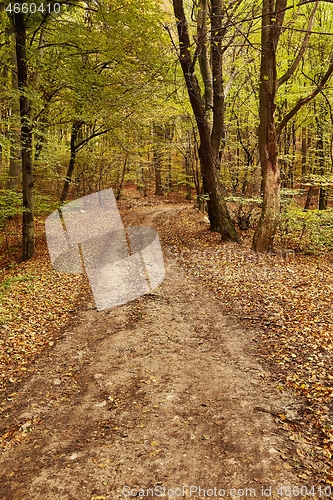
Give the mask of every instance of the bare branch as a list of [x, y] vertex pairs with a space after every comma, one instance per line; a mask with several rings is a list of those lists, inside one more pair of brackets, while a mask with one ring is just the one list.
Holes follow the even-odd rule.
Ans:
[[179, 57], [180, 57], [178, 49], [173, 39], [171, 31], [168, 25], [164, 24], [166, 25], [163, 25], [164, 28], [168, 33], [172, 44], [179, 59]]
[[317, 0], [312, 10], [308, 24], [306, 33], [299, 51], [291, 66], [290, 66], [286, 72], [277, 82], [277, 89], [290, 78], [293, 74], [297, 68], [308, 46], [310, 38], [316, 12], [319, 5], [319, 1]]
[[319, 83], [314, 91], [306, 97], [300, 99], [297, 103], [289, 112], [278, 125], [276, 129], [277, 138], [283, 129], [290, 120], [299, 110], [302, 107], [316, 97], [318, 93], [322, 91], [323, 88], [331, 76], [333, 72], [333, 54], [332, 56], [332, 61], [327, 71]]
[[106, 129], [103, 129], [105, 130], [95, 132], [85, 139], [76, 145], [75, 149], [78, 151], [84, 147], [90, 140], [96, 137], [104, 134], [110, 131], [110, 128]]

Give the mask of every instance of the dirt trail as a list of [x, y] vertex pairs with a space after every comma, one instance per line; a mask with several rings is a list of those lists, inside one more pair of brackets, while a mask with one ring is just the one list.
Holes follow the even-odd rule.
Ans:
[[[23, 386], [11, 412], [2, 426], [13, 427], [13, 436], [1, 459], [0, 500], [81, 500], [144, 497], [177, 498], [176, 494], [193, 498], [221, 497], [224, 488], [226, 497], [261, 497], [263, 487], [271, 498], [286, 498], [291, 496], [277, 494], [278, 486], [293, 486], [305, 484], [300, 478], [294, 475], [281, 455], [293, 453], [293, 443], [275, 416], [282, 412], [291, 418], [297, 418], [297, 409], [294, 401], [278, 394], [265, 380], [265, 373], [255, 357], [251, 332], [231, 323], [220, 311], [219, 301], [166, 255], [166, 279], [154, 293], [108, 311], [99, 312], [89, 308], [81, 311], [76, 326], [67, 331], [51, 352], [37, 362], [34, 375]], [[166, 217], [170, 206], [153, 211], [143, 210], [127, 216], [124, 223], [154, 225], [155, 217]], [[230, 492], [232, 488], [243, 491]]]

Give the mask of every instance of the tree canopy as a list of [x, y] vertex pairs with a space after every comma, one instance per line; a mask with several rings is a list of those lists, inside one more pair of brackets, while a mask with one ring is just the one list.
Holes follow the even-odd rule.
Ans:
[[320, 189], [318, 205], [321, 210], [327, 207], [332, 179], [333, 150], [331, 76], [333, 69], [331, 45], [333, 15], [331, 2], [321, 1], [293, 3], [284, 0], [251, 2], [247, 0], [147, 1], [127, 0], [52, 1], [47, 4], [39, 1], [22, 3], [0, 2], [1, 17], [0, 34], [1, 85], [0, 108], [1, 185], [5, 197], [6, 191], [23, 192], [23, 259], [30, 258], [34, 251], [33, 235], [34, 199], [42, 195], [59, 202], [106, 187], [114, 187], [120, 197], [123, 184], [130, 181], [145, 193], [151, 189], [160, 195], [179, 190], [191, 197], [193, 188], [199, 205], [207, 204], [211, 230], [220, 232], [223, 239], [241, 242], [240, 232], [229, 214], [228, 196], [241, 196], [249, 199], [263, 196], [261, 214], [253, 240], [253, 248], [261, 252], [272, 249], [280, 217], [280, 188], [307, 189], [310, 201], [316, 188]]

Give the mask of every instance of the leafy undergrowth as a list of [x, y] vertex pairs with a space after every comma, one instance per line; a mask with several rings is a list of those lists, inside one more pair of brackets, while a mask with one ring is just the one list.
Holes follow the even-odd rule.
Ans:
[[0, 393], [2, 397], [0, 409], [7, 407], [11, 399], [15, 397], [17, 389], [27, 375], [33, 371], [33, 361], [46, 349], [53, 345], [66, 325], [73, 320], [73, 312], [88, 290], [86, 279], [81, 275], [69, 275], [52, 270], [45, 239], [39, 237], [36, 255], [30, 260], [23, 263], [10, 265], [0, 271]]
[[221, 298], [221, 306], [227, 312], [236, 316], [254, 328], [255, 333], [253, 339], [258, 354], [269, 369], [278, 390], [293, 389], [301, 400], [302, 414], [298, 421], [290, 425], [295, 434], [295, 439], [302, 441], [308, 452], [301, 451], [294, 459], [294, 466], [303, 479], [317, 479], [333, 486], [333, 469], [332, 465], [333, 445], [333, 293], [332, 253], [319, 257], [296, 254], [292, 251], [286, 251], [275, 254], [259, 255], [250, 250], [250, 235], [245, 236], [243, 245], [221, 242], [219, 234], [209, 232], [209, 224], [200, 213], [186, 206], [180, 213], [170, 212], [166, 218], [157, 218], [159, 234], [169, 252], [198, 279], [198, 286], [203, 282]]

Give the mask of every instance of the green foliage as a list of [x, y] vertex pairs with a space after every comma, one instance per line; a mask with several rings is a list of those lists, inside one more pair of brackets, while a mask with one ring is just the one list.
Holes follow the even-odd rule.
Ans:
[[34, 202], [34, 206], [35, 214], [38, 215], [48, 214], [56, 209], [59, 205], [59, 204], [58, 200], [54, 200], [49, 196], [42, 194], [38, 193], [35, 195]]
[[281, 198], [286, 199], [304, 194], [304, 190], [302, 189], [296, 189], [284, 188], [280, 190]]
[[14, 283], [20, 283], [24, 282], [33, 281], [36, 277], [28, 273], [25, 274], [20, 274], [16, 276], [13, 276], [4, 280], [4, 281], [0, 283], [0, 298], [7, 291], [9, 290]]
[[226, 201], [230, 202], [234, 202], [241, 205], [255, 204], [259, 206], [261, 206], [262, 202], [262, 199], [253, 197], [254, 198], [249, 198], [237, 196], [228, 196], [227, 198], [226, 196]]
[[280, 199], [281, 207], [285, 207], [284, 206], [289, 204], [290, 205], [292, 199], [294, 199], [298, 196], [304, 195], [305, 193], [306, 192], [302, 189], [296, 189], [284, 188], [280, 190]]
[[315, 255], [322, 253], [329, 250], [333, 250], [333, 210], [329, 209], [325, 211], [314, 210], [308, 211], [304, 211], [300, 208], [292, 204], [287, 206], [281, 215], [279, 235], [279, 239], [283, 246], [292, 247], [296, 250]]
[[[12, 190], [6, 190], [2, 189], [0, 192], [0, 227], [2, 227], [8, 219], [18, 216], [22, 215], [24, 211], [22, 204], [22, 194]], [[37, 194], [35, 197], [35, 214], [44, 214], [48, 213], [52, 211], [57, 207], [57, 203], [48, 196], [41, 194]]]
[[[119, 186], [131, 182], [146, 193], [154, 183], [155, 149], [161, 156], [161, 174], [164, 191], [180, 190], [200, 184], [200, 175], [194, 176], [198, 169], [197, 140], [192, 136], [193, 120], [181, 71], [166, 28], [175, 41], [176, 27], [171, 2], [155, 2], [151, 0], [107, 0], [79, 2], [75, 1], [68, 4], [61, 3], [60, 12], [45, 17], [41, 11], [26, 14], [29, 83], [24, 90], [31, 102], [31, 116], [34, 134], [33, 146], [36, 214], [53, 212], [57, 205], [51, 201], [60, 196], [69, 163], [71, 133], [74, 120], [82, 121], [76, 143], [77, 149], [69, 196], [73, 199], [96, 190]], [[260, 15], [262, 2], [243, 0], [234, 4], [226, 1], [223, 15], [227, 26], [223, 44], [223, 75], [225, 99], [225, 137], [222, 149], [221, 178], [224, 186], [236, 195], [245, 194], [246, 198], [234, 196], [228, 198], [236, 217], [251, 217], [251, 226], [256, 218], [262, 201], [256, 197], [260, 189], [257, 136], [259, 121], [258, 107], [260, 47]], [[285, 185], [291, 188], [299, 183], [329, 188], [333, 183], [331, 171], [332, 87], [327, 85], [313, 103], [302, 108], [280, 137], [279, 156], [285, 175]], [[330, 62], [330, 36], [333, 24], [332, 7], [322, 1], [315, 16], [309, 47], [289, 81], [280, 87], [276, 101], [276, 118], [278, 123], [298, 100], [312, 92]], [[1, 187], [6, 186], [11, 157], [15, 159], [19, 126], [18, 103], [19, 93], [12, 80], [15, 74], [14, 43], [10, 19], [4, 9], [0, 14], [0, 58], [4, 65], [0, 72], [2, 90], [0, 104]], [[285, 25], [277, 50], [277, 69], [279, 78], [290, 68], [301, 45], [313, 5], [309, 3], [286, 9]], [[302, 214], [298, 217], [288, 208], [281, 218], [289, 217], [282, 229], [300, 240], [299, 246], [304, 250], [308, 241], [318, 247], [307, 234], [322, 234], [314, 228], [314, 218], [305, 221]], [[8, 231], [12, 225], [9, 219], [23, 213], [21, 195], [15, 192], [0, 191], [0, 225]], [[188, 14], [192, 56], [197, 50], [196, 40], [198, 3], [190, 1], [183, 1]], [[174, 135], [169, 139], [162, 135], [160, 142], [153, 130], [156, 126], [164, 128], [171, 123], [175, 128]], [[293, 190], [280, 192], [283, 209], [297, 193]], [[302, 157], [301, 138], [306, 140], [306, 155]], [[322, 146], [318, 142], [318, 129], [322, 130]], [[203, 80], [198, 71], [199, 83], [203, 89]], [[319, 214], [322, 221], [326, 214]]]
[[11, 190], [0, 190], [0, 227], [2, 227], [6, 221], [10, 218], [23, 214], [22, 200], [22, 196], [21, 194]]
[[333, 174], [331, 173], [325, 175], [312, 174], [308, 174], [304, 180], [303, 185], [306, 186], [320, 186], [325, 187], [332, 186], [333, 184]]
[[206, 194], [202, 194], [195, 196], [199, 199], [198, 200], [202, 201], [206, 201], [210, 200], [210, 197], [208, 193], [204, 193]]

